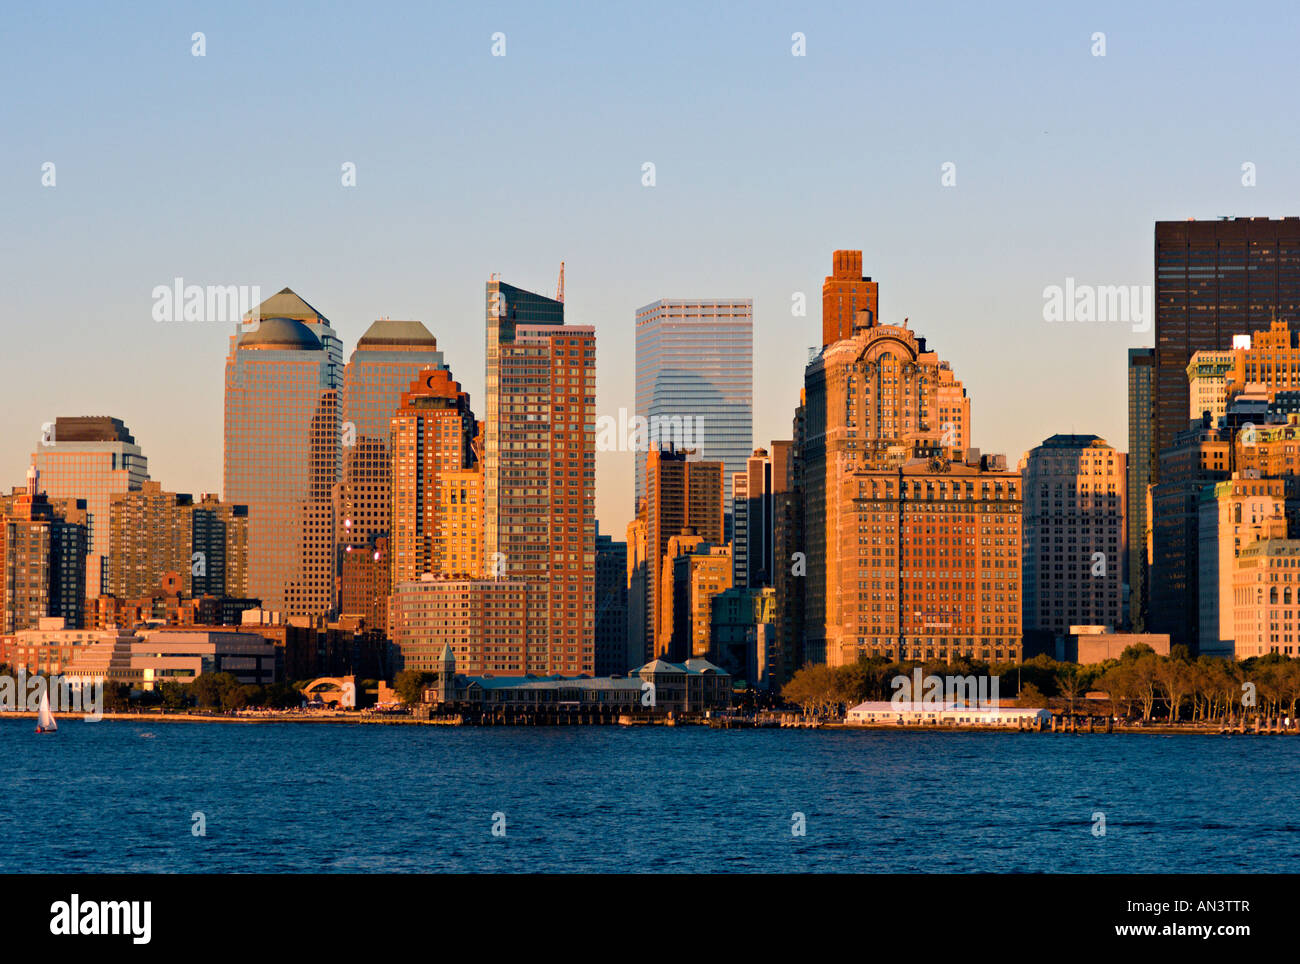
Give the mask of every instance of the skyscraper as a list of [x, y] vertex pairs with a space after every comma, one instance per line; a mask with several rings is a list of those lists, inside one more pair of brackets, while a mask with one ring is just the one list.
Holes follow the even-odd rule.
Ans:
[[[341, 377], [341, 351], [328, 322], [287, 288], [260, 307], [261, 322], [232, 336], [226, 366], [224, 500], [248, 506], [248, 591], [267, 608], [293, 616], [331, 613], [335, 598], [335, 543], [334, 500], [340, 472], [340, 426], [338, 399]], [[275, 316], [269, 310], [276, 307], [300, 317]]]
[[629, 670], [636, 668], [647, 662], [647, 655], [652, 649], [653, 639], [649, 636], [650, 624], [647, 595], [649, 590], [649, 557], [646, 507], [643, 500], [636, 516], [627, 526], [626, 563], [627, 604], [626, 611], [627, 663]]
[[485, 568], [494, 575], [522, 579], [528, 584], [526, 653], [529, 672], [575, 675], [594, 671], [595, 487], [595, 329], [564, 324], [562, 303], [492, 279], [487, 284], [487, 415], [485, 427]]
[[702, 542], [715, 546], [724, 544], [723, 501], [723, 464], [715, 461], [691, 461], [684, 451], [655, 449], [650, 452], [646, 467], [646, 491], [645, 606], [643, 617], [645, 625], [646, 662], [667, 651], [661, 618], [664, 602], [663, 572], [671, 538], [687, 534], [698, 537]]
[[1275, 220], [1264, 218], [1237, 218], [1212, 221], [1162, 221], [1155, 224], [1155, 384], [1154, 388], [1155, 454], [1172, 445], [1177, 434], [1189, 428], [1187, 366], [1196, 350], [1231, 348], [1233, 336], [1267, 328], [1273, 316], [1292, 322], [1300, 316], [1300, 216]]
[[723, 462], [728, 516], [732, 474], [743, 471], [753, 446], [753, 312], [751, 299], [709, 300], [659, 300], [636, 310], [636, 360], [635, 415], [645, 420], [648, 444], [637, 448], [635, 459], [635, 503], [644, 496], [645, 472], [648, 451], [658, 447], [692, 448], [699, 459]]
[[1126, 475], [1125, 456], [1096, 435], [1053, 435], [1025, 455], [1020, 464], [1023, 489], [1023, 625], [1025, 633], [1039, 632], [1049, 639], [1069, 635], [1071, 625], [1104, 625], [1118, 630], [1122, 623], [1122, 555]]
[[826, 345], [805, 369], [805, 408], [796, 433], [803, 493], [806, 576], [804, 588], [804, 657], [808, 662], [849, 663], [864, 655], [917, 659], [969, 656], [989, 660], [1016, 659], [1020, 652], [1020, 477], [1001, 458], [969, 449], [970, 402], [951, 368], [905, 325], [882, 325], [867, 307], [859, 306], [850, 336]]
[[710, 648], [712, 622], [711, 604], [714, 597], [732, 586], [731, 546], [710, 545], [696, 535], [684, 533], [670, 538], [663, 562], [660, 584], [660, 612], [655, 657], [678, 663], [696, 657], [707, 658]]
[[45, 494], [51, 499], [85, 499], [89, 513], [88, 556], [86, 564], [86, 596], [92, 599], [103, 593], [108, 569], [109, 535], [111, 522], [110, 501], [111, 494], [139, 490], [148, 478], [148, 461], [121, 419], [103, 416], [57, 417], [52, 432], [42, 439], [32, 458]]
[[[501, 550], [501, 538], [498, 527], [502, 521], [500, 509], [501, 461], [501, 408], [504, 394], [514, 394], [520, 386], [506, 386], [510, 390], [503, 393], [500, 378], [501, 346], [513, 343], [518, 325], [549, 326], [564, 326], [564, 306], [562, 302], [518, 288], [501, 281], [495, 275], [486, 283], [486, 344], [485, 348], [486, 382], [486, 412], [484, 420], [484, 500], [489, 508], [485, 515], [485, 557], [490, 558]], [[540, 394], [537, 402], [532, 402], [534, 416], [540, 403]]]
[[203, 494], [192, 510], [192, 552], [201, 554], [202, 566], [191, 572], [191, 592], [196, 598], [205, 595], [243, 599], [247, 597], [248, 561], [248, 506], [223, 503], [213, 494]]
[[375, 321], [360, 339], [343, 372], [341, 396], [342, 473], [336, 508], [337, 538], [340, 581], [339, 611], [370, 617], [382, 629], [387, 607], [385, 603], [393, 561], [379, 544], [381, 539], [391, 546], [391, 459], [389, 449], [390, 423], [403, 395], [423, 370], [446, 367], [433, 335], [418, 321], [383, 320]]
[[1233, 447], [1230, 428], [1221, 430], [1210, 427], [1207, 418], [1175, 436], [1174, 444], [1159, 452], [1159, 479], [1148, 488], [1146, 510], [1149, 521], [1150, 559], [1146, 632], [1170, 634], [1171, 643], [1186, 645], [1195, 652], [1200, 636], [1199, 571], [1199, 526], [1200, 496], [1207, 483], [1230, 480]]
[[146, 481], [140, 490], [111, 495], [108, 579], [105, 592], [124, 602], [159, 596], [167, 573], [177, 575], [181, 594], [199, 597], [205, 594], [243, 598], [245, 589], [247, 546], [247, 507], [222, 504], [215, 496], [205, 494], [197, 504], [189, 494], [164, 491], [158, 482]]
[[193, 500], [189, 495], [164, 491], [158, 482], [146, 481], [140, 491], [114, 494], [111, 498], [110, 544], [107, 593], [121, 600], [141, 599], [159, 593], [164, 574], [174, 573], [180, 576], [183, 590], [189, 593], [193, 534]]
[[472, 447], [477, 427], [468, 396], [445, 368], [429, 368], [419, 373], [401, 396], [400, 403], [391, 417], [392, 506], [391, 569], [392, 584], [418, 580], [425, 574], [478, 578], [484, 575], [481, 567], [471, 570], [474, 549], [482, 544], [481, 483], [474, 482], [480, 470]]
[[1126, 523], [1128, 602], [1128, 625], [1137, 632], [1145, 632], [1147, 603], [1149, 597], [1147, 488], [1151, 484], [1155, 456], [1152, 418], [1155, 351], [1151, 348], [1136, 348], [1128, 351], [1128, 443]]
[[733, 583], [736, 587], [753, 588], [774, 585], [775, 569], [775, 523], [776, 493], [784, 491], [786, 485], [787, 463], [792, 442], [774, 440], [770, 450], [758, 447], [747, 460], [745, 472], [733, 475], [733, 564], [735, 568]]
[[83, 503], [74, 503], [70, 510], [62, 514], [41, 490], [38, 469], [29, 467], [25, 493], [6, 500], [6, 508], [0, 514], [0, 633], [11, 634], [38, 626], [42, 617], [63, 617], [67, 629], [80, 628], [83, 624], [87, 554], [88, 515]]

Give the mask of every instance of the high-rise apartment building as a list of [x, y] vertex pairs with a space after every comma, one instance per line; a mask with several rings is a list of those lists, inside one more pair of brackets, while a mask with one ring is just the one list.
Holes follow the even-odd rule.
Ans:
[[404, 393], [423, 370], [446, 367], [433, 335], [419, 321], [380, 320], [373, 323], [361, 338], [343, 371], [341, 394], [342, 471], [336, 508], [340, 582], [340, 611], [379, 619], [376, 628], [382, 628], [393, 561], [386, 553], [391, 521], [392, 466], [389, 445], [392, 418]]
[[649, 450], [668, 447], [694, 450], [698, 459], [723, 463], [726, 512], [730, 516], [731, 476], [743, 470], [753, 447], [753, 312], [751, 299], [711, 300], [658, 300], [635, 311], [636, 364], [635, 415], [645, 421], [646, 445], [638, 445], [635, 455], [635, 504], [645, 496], [645, 468]]
[[267, 608], [291, 616], [310, 616], [331, 613], [336, 601], [336, 574], [334, 502], [339, 479], [341, 443], [338, 395], [341, 381], [341, 348], [327, 320], [286, 288], [260, 307], [260, 322], [246, 324], [232, 337], [226, 364], [224, 479], [223, 492], [226, 502], [248, 506], [248, 592]]
[[54, 505], [42, 491], [37, 468], [29, 468], [25, 492], [7, 500], [0, 518], [0, 634], [11, 634], [38, 627], [44, 617], [61, 617], [66, 628], [74, 630], [83, 626], [89, 516], [83, 501], [67, 509]]
[[391, 572], [393, 584], [417, 580], [426, 574], [478, 578], [484, 575], [481, 564], [482, 522], [481, 482], [473, 448], [476, 424], [468, 396], [445, 368], [424, 369], [408, 386], [391, 418]]
[[[564, 306], [562, 302], [502, 282], [494, 275], [486, 284], [486, 324], [485, 369], [486, 411], [484, 422], [484, 504], [491, 507], [485, 514], [485, 557], [490, 558], [499, 551], [502, 541], [498, 526], [504, 521], [499, 510], [502, 479], [502, 426], [500, 406], [506, 395], [518, 394], [519, 385], [506, 386], [510, 391], [503, 392], [500, 373], [501, 346], [513, 344], [519, 325], [563, 327], [564, 323]], [[532, 403], [534, 417], [541, 405], [540, 393], [534, 392], [540, 399]]]
[[248, 506], [223, 503], [216, 495], [204, 493], [193, 507], [191, 514], [192, 549], [195, 556], [191, 564], [190, 590], [195, 598], [207, 595], [232, 599], [246, 599], [248, 595]]
[[246, 590], [247, 542], [247, 507], [222, 504], [215, 496], [205, 494], [197, 504], [189, 494], [166, 492], [158, 482], [146, 481], [140, 490], [111, 495], [108, 579], [105, 593], [125, 602], [160, 596], [166, 575], [178, 576], [181, 594], [196, 597], [207, 595], [243, 598]]
[[86, 594], [92, 599], [103, 592], [108, 573], [111, 494], [139, 490], [148, 478], [147, 460], [121, 419], [103, 416], [57, 417], [51, 431], [46, 432], [32, 457], [32, 463], [38, 471], [44, 493], [51, 499], [84, 499], [89, 516], [89, 526], [86, 568]]
[[524, 291], [494, 279], [487, 285], [487, 412], [484, 449], [485, 566], [488, 572], [527, 582], [527, 664], [529, 673], [574, 675], [594, 672], [595, 488], [595, 333], [592, 327], [564, 325], [563, 303]]
[[1151, 414], [1154, 402], [1154, 348], [1138, 348], [1128, 350], [1128, 433], [1126, 523], [1127, 580], [1129, 588], [1127, 625], [1139, 633], [1145, 631], [1147, 602], [1149, 592], [1147, 490], [1153, 479], [1154, 449], [1154, 431]]
[[1125, 456], [1096, 435], [1053, 435], [1025, 455], [1020, 463], [1023, 497], [1023, 626], [1025, 634], [1042, 633], [1049, 639], [1068, 635], [1072, 625], [1102, 625], [1119, 630], [1123, 621], [1122, 586], [1125, 491], [1127, 477]]
[[651, 450], [646, 466], [646, 605], [644, 614], [648, 661], [665, 651], [660, 620], [662, 605], [664, 559], [668, 552], [670, 539], [688, 531], [710, 545], [724, 545], [723, 498], [723, 463], [714, 461], [690, 461], [686, 452], [675, 450]]
[[1266, 328], [1274, 315], [1286, 319], [1300, 318], [1300, 216], [1276, 220], [1265, 218], [1239, 218], [1210, 221], [1162, 221], [1155, 224], [1155, 385], [1154, 390], [1155, 454], [1172, 445], [1177, 434], [1189, 428], [1187, 367], [1194, 353], [1204, 349], [1229, 350], [1233, 337]]
[[862, 275], [863, 253], [857, 250], [838, 250], [833, 253], [833, 273], [825, 278], [822, 291], [823, 309], [823, 324], [822, 347], [826, 347], [840, 340], [852, 337], [862, 311], [872, 324], [879, 320], [879, 285], [868, 277]]
[[[158, 482], [147, 480], [139, 491], [116, 493], [111, 497], [110, 512], [108, 584], [105, 592], [125, 601], [159, 594], [163, 576], [169, 572], [179, 575], [185, 592], [189, 592], [193, 534], [193, 500], [189, 495], [164, 491]], [[202, 568], [206, 571], [206, 559]]]

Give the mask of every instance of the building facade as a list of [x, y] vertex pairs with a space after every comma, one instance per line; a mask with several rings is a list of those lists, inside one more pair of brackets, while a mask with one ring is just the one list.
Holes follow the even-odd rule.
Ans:
[[528, 585], [519, 579], [440, 578], [429, 574], [416, 581], [396, 582], [389, 604], [389, 637], [400, 654], [403, 669], [431, 672], [437, 671], [444, 647], [450, 647], [461, 667], [476, 673], [523, 675], [528, 660], [525, 647]]
[[663, 652], [661, 620], [664, 564], [669, 550], [669, 539], [687, 532], [712, 545], [724, 545], [723, 476], [724, 464], [716, 461], [691, 461], [686, 452], [674, 450], [651, 450], [646, 463], [645, 512], [646, 524], [645, 611], [641, 614], [644, 621], [648, 660]]
[[1200, 493], [1198, 573], [1199, 624], [1198, 652], [1202, 655], [1232, 658], [1234, 654], [1235, 615], [1234, 611], [1235, 573], [1242, 551], [1258, 539], [1286, 539], [1285, 484], [1281, 479], [1261, 479], [1254, 471], [1243, 475], [1235, 473], [1232, 479], [1203, 487]]
[[1071, 624], [1093, 624], [1120, 628], [1124, 622], [1122, 586], [1125, 500], [1127, 477], [1125, 456], [1096, 435], [1054, 435], [1027, 453], [1019, 464], [1023, 489], [1023, 627], [1026, 634], [1040, 632], [1053, 636], [1065, 634]]
[[879, 285], [868, 277], [862, 275], [863, 258], [860, 250], [836, 250], [833, 255], [833, 273], [825, 278], [822, 291], [822, 348], [844, 339], [851, 338], [860, 313], [865, 311], [873, 323], [879, 318]]
[[712, 598], [732, 586], [732, 562], [730, 545], [716, 546], [703, 542], [697, 535], [685, 534], [671, 538], [663, 562], [659, 631], [656, 637], [656, 657], [678, 662], [695, 657], [706, 658], [711, 650]]
[[595, 602], [596, 607], [595, 628], [595, 676], [625, 675], [631, 667], [628, 661], [628, 587], [627, 582], [628, 544], [598, 532], [596, 538]]
[[1174, 644], [1196, 648], [1200, 637], [1199, 571], [1200, 523], [1200, 493], [1205, 484], [1229, 480], [1231, 473], [1232, 446], [1230, 431], [1210, 428], [1207, 417], [1197, 428], [1189, 428], [1175, 437], [1175, 444], [1159, 453], [1159, 481], [1148, 487], [1146, 511], [1150, 524], [1149, 598], [1146, 631], [1170, 636]]
[[1235, 658], [1241, 660], [1274, 653], [1293, 658], [1300, 655], [1300, 539], [1269, 539], [1254, 542], [1242, 549], [1233, 577], [1233, 633]]
[[1140, 632], [1145, 628], [1149, 580], [1147, 490], [1152, 481], [1155, 456], [1152, 416], [1154, 393], [1154, 348], [1140, 348], [1128, 350], [1128, 438], [1126, 520], [1127, 565], [1126, 580], [1129, 588], [1127, 624]]
[[447, 369], [425, 369], [409, 384], [391, 418], [391, 583], [417, 580], [427, 573], [475, 578], [482, 577], [482, 488], [473, 443], [477, 429], [469, 398]]
[[71, 500], [78, 508], [58, 509], [41, 490], [39, 473], [34, 466], [29, 468], [26, 492], [10, 500], [0, 516], [0, 633], [9, 634], [38, 627], [46, 617], [58, 618], [71, 630], [84, 626], [85, 596], [89, 518], [84, 501]]
[[39, 473], [43, 492], [52, 500], [64, 499], [85, 500], [89, 521], [86, 573], [86, 593], [90, 599], [102, 593], [108, 576], [109, 541], [112, 494], [139, 490], [148, 478], [148, 461], [121, 419], [104, 416], [58, 417], [53, 426], [43, 436], [32, 456], [32, 463]]

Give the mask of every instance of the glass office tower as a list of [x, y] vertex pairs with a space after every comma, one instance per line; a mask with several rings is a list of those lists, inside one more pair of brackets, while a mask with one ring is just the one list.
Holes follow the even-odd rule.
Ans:
[[224, 482], [224, 501], [248, 506], [248, 592], [267, 608], [292, 615], [328, 614], [333, 609], [335, 588], [334, 490], [339, 480], [341, 446], [339, 408], [341, 371], [332, 348], [337, 340], [325, 319], [310, 323], [294, 318], [269, 316], [265, 303], [257, 328], [233, 336], [226, 366]]
[[[664, 300], [639, 308], [635, 314], [636, 340], [635, 415], [645, 419], [650, 443], [696, 449], [695, 459], [723, 462], [724, 504], [730, 508], [732, 474], [744, 471], [753, 447], [753, 324], [752, 299]], [[646, 451], [640, 447], [636, 453], [634, 510], [645, 496]]]

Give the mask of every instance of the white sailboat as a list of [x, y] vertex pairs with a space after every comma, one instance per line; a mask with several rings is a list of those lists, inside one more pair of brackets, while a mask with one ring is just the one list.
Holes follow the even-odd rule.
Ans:
[[48, 695], [48, 690], [42, 690], [38, 707], [38, 717], [36, 729], [36, 733], [57, 732], [57, 723], [51, 711]]

